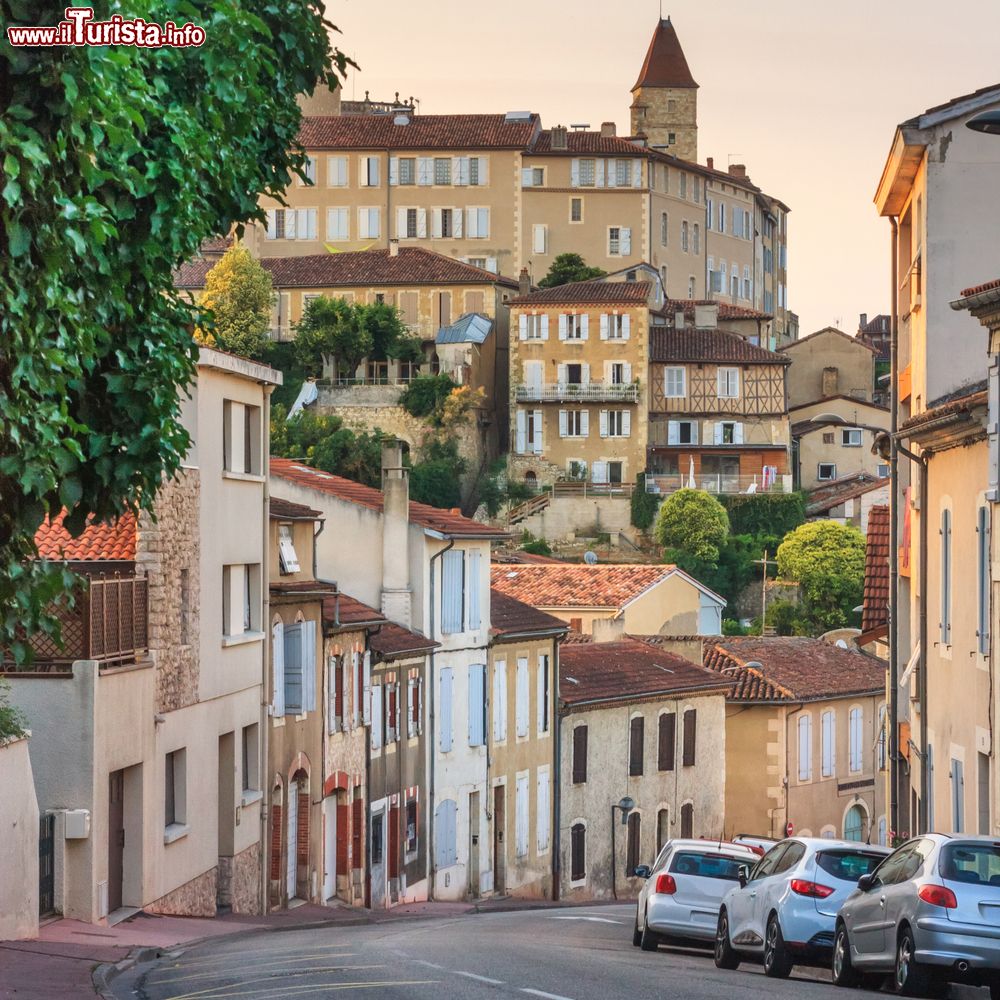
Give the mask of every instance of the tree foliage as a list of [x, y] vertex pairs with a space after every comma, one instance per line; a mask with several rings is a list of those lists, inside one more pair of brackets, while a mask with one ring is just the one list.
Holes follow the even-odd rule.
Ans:
[[537, 283], [540, 288], [554, 287], [569, 283], [602, 277], [606, 275], [605, 271], [597, 267], [588, 266], [581, 255], [574, 253], [562, 253], [555, 257], [547, 274]]
[[207, 273], [204, 291], [199, 298], [199, 305], [206, 314], [195, 335], [200, 342], [216, 345], [224, 350], [257, 360], [264, 358], [270, 342], [268, 332], [274, 295], [270, 273], [241, 245], [235, 243]]
[[[151, 507], [164, 476], [173, 474], [190, 444], [179, 420], [179, 394], [193, 378], [196, 348], [190, 333], [198, 311], [173, 289], [173, 270], [196, 252], [201, 240], [262, 215], [260, 195], [279, 198], [295, 172], [301, 174], [305, 153], [294, 150], [301, 117], [295, 95], [333, 83], [347, 61], [331, 44], [321, 5], [179, 0], [168, 11], [175, 23], [194, 21], [206, 30], [206, 43], [199, 48], [71, 47], [0, 49], [0, 150], [5, 168], [0, 200], [0, 545], [0, 641], [21, 661], [29, 654], [23, 633], [56, 626], [42, 608], [60, 585], [62, 570], [35, 561], [34, 533], [46, 515], [67, 507], [66, 527], [79, 533], [90, 516], [106, 520], [128, 509]], [[57, 24], [66, 5], [40, 0], [3, 4], [5, 26]], [[149, 8], [126, 1], [115, 13], [149, 15]], [[97, 17], [108, 16], [108, 4], [97, 4]]]
[[356, 308], [339, 297], [318, 296], [307, 301], [302, 317], [295, 327], [295, 352], [298, 362], [307, 372], [315, 377], [322, 376], [325, 359], [335, 357], [340, 371], [348, 378], [353, 377], [358, 365], [372, 350], [371, 332], [361, 326]]
[[773, 536], [779, 539], [805, 522], [805, 498], [803, 493], [760, 493], [756, 494], [738, 494], [725, 496], [721, 500], [729, 515], [732, 532], [737, 535]]
[[633, 526], [643, 531], [647, 530], [653, 525], [657, 511], [657, 498], [645, 490], [645, 473], [638, 473], [630, 502], [630, 521]]
[[457, 444], [452, 437], [441, 441], [432, 438], [422, 447], [419, 461], [412, 466], [410, 476], [410, 496], [413, 500], [441, 508], [459, 507], [461, 500], [460, 477], [466, 470], [466, 462], [459, 456]]
[[26, 734], [28, 724], [26, 719], [19, 709], [9, 704], [9, 683], [0, 676], [0, 748], [6, 741], [18, 739]]
[[671, 494], [661, 505], [654, 529], [654, 537], [661, 546], [703, 564], [717, 564], [722, 546], [729, 534], [729, 519], [725, 510], [716, 498], [705, 491], [684, 488]]
[[804, 616], [819, 632], [847, 625], [852, 618], [853, 609], [862, 600], [865, 559], [865, 537], [857, 528], [832, 521], [815, 521], [804, 524], [788, 535], [777, 550], [778, 571], [781, 577], [798, 582], [802, 588]]
[[436, 375], [420, 375], [413, 379], [400, 396], [399, 403], [407, 413], [419, 419], [428, 418], [442, 410], [445, 399], [458, 386], [448, 375], [443, 373]]

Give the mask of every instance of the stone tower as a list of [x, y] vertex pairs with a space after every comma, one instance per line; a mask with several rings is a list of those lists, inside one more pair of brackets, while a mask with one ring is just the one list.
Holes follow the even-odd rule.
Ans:
[[697, 84], [692, 76], [675, 30], [669, 17], [658, 21], [637, 81], [632, 89], [631, 126], [633, 136], [645, 135], [650, 146], [692, 162], [697, 162]]

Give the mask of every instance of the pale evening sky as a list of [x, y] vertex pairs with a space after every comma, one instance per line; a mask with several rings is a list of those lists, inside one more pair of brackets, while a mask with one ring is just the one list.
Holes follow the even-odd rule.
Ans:
[[[808, 0], [663, 0], [663, 14], [671, 15], [699, 90], [699, 160], [713, 155], [717, 166], [744, 161], [754, 182], [790, 206], [789, 306], [800, 315], [802, 335], [834, 322], [853, 334], [861, 311], [872, 315], [888, 309], [888, 223], [876, 216], [872, 198], [896, 124], [935, 104], [999, 81], [1000, 4], [993, 0], [842, 0], [834, 5]], [[368, 89], [373, 99], [415, 96], [423, 113], [461, 113], [530, 110], [540, 113], [544, 125], [616, 121], [620, 135], [628, 135], [630, 93], [658, 16], [658, 0], [580, 1], [538, 0], [479, 5], [460, 0], [327, 0], [328, 17], [344, 32], [338, 43], [361, 67], [349, 74], [344, 95], [360, 99]]]

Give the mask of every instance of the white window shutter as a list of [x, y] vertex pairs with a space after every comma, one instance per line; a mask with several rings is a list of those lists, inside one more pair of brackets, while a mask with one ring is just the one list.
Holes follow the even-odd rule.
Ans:
[[468, 668], [468, 741], [470, 747], [482, 746], [485, 741], [485, 735], [483, 731], [483, 710], [485, 702], [484, 683], [484, 667], [480, 664], [470, 664]]
[[427, 218], [426, 209], [420, 208], [417, 213], [417, 234], [418, 238], [426, 238], [427, 234]]
[[630, 362], [625, 362], [623, 365], [623, 376], [625, 384], [631, 384], [632, 380], [632, 366]]
[[[477, 225], [478, 238], [489, 238], [490, 232], [490, 209], [487, 207], [477, 209], [478, 216]], [[488, 258], [487, 266], [487, 270], [496, 271], [496, 266], [490, 267], [489, 260], [494, 258]]]
[[527, 339], [527, 328], [528, 324], [527, 319], [527, 314], [523, 313], [519, 317], [519, 340], [523, 341]]
[[541, 454], [543, 449], [542, 430], [542, 410], [534, 410], [534, 417], [535, 434], [534, 445], [534, 450], [535, 454]]
[[521, 179], [522, 187], [532, 187], [533, 170], [529, 167], [523, 167], [521, 171]]
[[560, 341], [564, 341], [567, 339], [568, 317], [566, 314], [561, 313], [559, 316], [559, 329], [558, 336]]
[[586, 409], [581, 412], [581, 418], [580, 428], [582, 437], [589, 437], [589, 413]]
[[398, 157], [392, 156], [389, 159], [389, 182], [390, 186], [396, 186], [398, 183]]
[[466, 233], [468, 238], [477, 238], [479, 235], [477, 223], [477, 209], [473, 208], [466, 208]]
[[608, 338], [609, 316], [605, 313], [600, 314], [600, 339], [605, 342]]
[[605, 409], [600, 410], [599, 418], [600, 438], [608, 438], [608, 410]]
[[478, 182], [479, 186], [484, 186], [488, 184], [489, 178], [489, 159], [485, 156], [480, 156], [478, 159]]
[[590, 384], [590, 367], [589, 363], [583, 363], [581, 366], [581, 384], [585, 386]]
[[606, 161], [603, 159], [597, 159], [595, 162], [595, 186], [599, 188], [605, 187], [605, 177]]
[[368, 211], [366, 208], [358, 208], [358, 239], [364, 239], [369, 237], [368, 224], [369, 220]]
[[516, 736], [521, 737], [528, 736], [529, 722], [529, 692], [528, 659], [518, 658], [516, 680]]
[[592, 482], [596, 484], [605, 484], [608, 480], [608, 463], [605, 461], [594, 461], [592, 464]]
[[668, 422], [668, 445], [675, 445], [679, 444], [679, 422], [672, 420]]
[[363, 698], [362, 702], [363, 718], [363, 722], [368, 725], [371, 721], [371, 651], [365, 651], [363, 655]]
[[691, 444], [696, 446], [699, 442], [699, 426], [697, 421], [691, 421]]
[[631, 229], [628, 227], [623, 227], [620, 231], [620, 252], [622, 256], [631, 255]]
[[407, 232], [407, 209], [403, 208], [397, 208], [396, 233], [397, 239], [402, 239], [406, 238]]
[[540, 852], [547, 851], [549, 847], [550, 827], [550, 814], [549, 771], [539, 769], [537, 777], [536, 830], [536, 849]]
[[540, 733], [545, 732], [546, 715], [547, 709], [545, 693], [546, 680], [546, 672], [543, 668], [541, 663], [537, 663], [536, 668], [536, 731]]
[[580, 160], [577, 158], [573, 158], [571, 162], [571, 187], [579, 187], [580, 181]]
[[540, 318], [541, 332], [541, 338], [543, 341], [547, 341], [549, 336], [549, 318], [547, 314], [543, 314]]
[[561, 409], [559, 412], [559, 433], [560, 437], [564, 438], [568, 436], [568, 416], [567, 411]]
[[295, 210], [291, 209], [284, 210], [285, 226], [285, 239], [293, 239], [297, 238], [297, 225], [296, 227], [297, 214]]
[[637, 188], [642, 186], [642, 172], [643, 162], [639, 159], [635, 159], [633, 162], [633, 186]]
[[744, 425], [741, 423], [736, 423], [734, 427], [734, 444], [744, 444]]
[[517, 453], [522, 454], [526, 453], [526, 412], [519, 409], [516, 414], [516, 447]]
[[498, 257], [486, 257], [486, 270], [490, 271], [491, 273], [498, 274]]
[[469, 555], [467, 586], [468, 594], [468, 628], [472, 630], [479, 629], [482, 623], [481, 616], [480, 590], [481, 580], [481, 552], [471, 548]]
[[440, 208], [432, 208], [432, 225], [431, 234], [432, 238], [440, 238], [442, 230], [442, 214]]
[[276, 237], [275, 209], [268, 209], [266, 212], [266, 223], [265, 238], [271, 240], [275, 239]]
[[617, 187], [617, 178], [616, 174], [617, 160], [608, 161], [607, 178], [607, 187], [612, 188]]
[[559, 387], [564, 389], [567, 384], [568, 371], [566, 364], [561, 364], [557, 366], [557, 378]]
[[493, 742], [504, 741], [506, 733], [505, 719], [506, 681], [506, 663], [502, 659], [494, 662], [493, 687]]
[[535, 224], [533, 227], [533, 253], [538, 254], [545, 254], [547, 249], [547, 228], [545, 224]]
[[452, 181], [455, 186], [466, 186], [468, 183], [468, 158], [460, 156], [452, 156]]
[[371, 743], [372, 749], [378, 749], [382, 747], [385, 718], [383, 704], [383, 689], [381, 685], [375, 685], [371, 690]]
[[622, 436], [626, 437], [630, 437], [631, 417], [631, 413], [628, 409], [622, 411]]
[[316, 637], [316, 621], [304, 621], [302, 629], [303, 689], [303, 711], [316, 711], [317, 703], [317, 660]]
[[589, 315], [585, 313], [581, 317], [581, 339], [585, 340], [589, 339]]
[[453, 226], [453, 237], [457, 239], [463, 237], [463, 212], [461, 208], [456, 208], [452, 210]]
[[630, 315], [626, 313], [622, 317], [622, 339], [626, 340], [630, 339]]
[[[723, 425], [720, 421], [714, 424], [714, 444], [719, 445], [723, 443]], [[707, 429], [709, 425], [706, 421], [706, 437], [708, 432]]]
[[433, 182], [433, 159], [429, 157], [419, 157], [417, 161], [417, 180], [418, 186], [430, 186]]

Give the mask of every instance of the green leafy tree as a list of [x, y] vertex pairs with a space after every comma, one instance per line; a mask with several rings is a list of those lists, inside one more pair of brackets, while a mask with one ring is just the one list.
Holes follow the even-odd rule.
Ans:
[[0, 748], [7, 741], [20, 738], [26, 734], [28, 724], [24, 715], [16, 707], [9, 705], [9, 683], [0, 676]]
[[537, 283], [540, 288], [554, 287], [569, 283], [602, 277], [608, 272], [596, 267], [592, 267], [587, 265], [581, 255], [574, 253], [562, 253], [555, 257], [547, 274]]
[[397, 309], [385, 303], [370, 303], [356, 306], [361, 326], [371, 335], [372, 341], [371, 357], [378, 360], [384, 360], [390, 358], [417, 362], [423, 357], [420, 339], [410, 336]]
[[639, 473], [636, 478], [636, 483], [630, 500], [630, 519], [633, 526], [643, 531], [647, 530], [653, 525], [657, 511], [657, 498], [645, 490], [645, 473]]
[[704, 491], [684, 488], [671, 494], [661, 505], [654, 528], [654, 536], [657, 542], [683, 561], [685, 557], [697, 564], [714, 566], [718, 563], [721, 549], [729, 534], [729, 519], [725, 510], [716, 498]]
[[[63, 587], [63, 569], [35, 560], [34, 534], [45, 517], [67, 507], [66, 527], [78, 534], [91, 516], [104, 521], [128, 509], [151, 508], [163, 479], [174, 474], [190, 444], [179, 420], [181, 393], [195, 373], [197, 309], [172, 286], [174, 269], [194, 255], [203, 239], [262, 216], [261, 195], [279, 198], [306, 161], [295, 143], [301, 120], [296, 95], [334, 84], [348, 61], [331, 46], [329, 25], [317, 0], [294, 4], [183, 0], [166, 11], [178, 23], [194, 21], [207, 31], [204, 46], [182, 48], [106, 47], [0, 48], [0, 154], [5, 168], [0, 196], [0, 603], [0, 642], [21, 662], [30, 654], [25, 634], [58, 629], [45, 604]], [[57, 23], [65, 15], [63, 2], [3, 3], [4, 27]], [[119, 13], [150, 13], [128, 4]]]
[[856, 527], [825, 520], [806, 523], [787, 535], [777, 551], [778, 572], [782, 578], [798, 582], [802, 588], [804, 618], [819, 632], [847, 625], [852, 620], [853, 609], [862, 600], [865, 559], [865, 537]]
[[426, 418], [439, 422], [446, 400], [457, 385], [446, 373], [435, 375], [420, 375], [413, 379], [400, 396], [399, 403], [410, 415], [422, 419]]
[[295, 329], [295, 356], [304, 370], [318, 378], [322, 373], [326, 360], [336, 357], [346, 377], [352, 377], [358, 366], [371, 350], [372, 342], [369, 332], [360, 328], [356, 308], [340, 297], [318, 296], [309, 300]]
[[250, 253], [245, 247], [235, 243], [207, 273], [204, 291], [199, 298], [199, 305], [207, 314], [207, 325], [199, 328], [200, 339], [228, 351], [257, 360], [264, 358], [269, 345], [268, 331], [274, 295], [270, 273]]
[[423, 446], [418, 461], [413, 464], [410, 475], [410, 496], [413, 500], [441, 508], [459, 507], [461, 503], [460, 476], [466, 471], [466, 463], [459, 455], [456, 441], [450, 438], [443, 441], [431, 439]]

